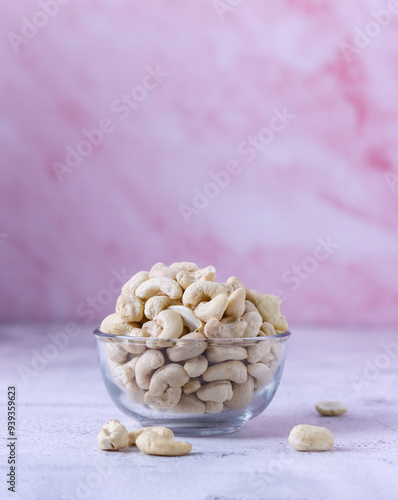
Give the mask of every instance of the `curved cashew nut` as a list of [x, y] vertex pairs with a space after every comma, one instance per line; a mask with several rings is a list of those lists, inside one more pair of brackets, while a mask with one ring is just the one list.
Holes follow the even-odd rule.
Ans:
[[181, 270], [176, 276], [176, 279], [180, 285], [184, 290], [190, 285], [198, 281], [211, 281], [216, 282], [216, 270], [213, 266], [209, 266], [205, 268], [194, 272], [190, 272], [185, 270]]
[[258, 343], [254, 345], [248, 347], [247, 350], [247, 360], [252, 364], [258, 363], [262, 358], [271, 352], [271, 349], [272, 345], [266, 341], [265, 340]]
[[149, 391], [145, 393], [144, 398], [144, 403], [160, 408], [169, 408], [175, 406], [179, 402], [182, 392], [181, 387], [169, 387], [161, 394], [156, 396]]
[[152, 320], [163, 310], [167, 309], [170, 305], [175, 302], [167, 296], [160, 296], [154, 295], [156, 296], [151, 297], [146, 301], [144, 311], [145, 316], [149, 319]]
[[116, 312], [119, 313], [122, 319], [127, 322], [139, 322], [143, 319], [144, 311], [144, 306], [142, 302], [139, 298], [134, 295], [121, 294], [118, 299], [116, 305]]
[[283, 333], [288, 330], [288, 324], [284, 316], [281, 315], [280, 311], [281, 299], [275, 295], [270, 294], [268, 295], [262, 295], [261, 299], [257, 305], [258, 310], [262, 317], [264, 322], [268, 322], [272, 324], [276, 330], [279, 330]]
[[150, 431], [154, 432], [159, 435], [166, 438], [173, 438], [174, 434], [172, 430], [168, 428], [159, 426], [154, 426], [156, 427], [144, 427], [130, 431], [128, 432], [129, 438], [129, 446], [135, 446], [136, 444], [136, 440], [141, 433], [145, 432]]
[[241, 338], [245, 331], [247, 326], [247, 322], [240, 318], [227, 317], [220, 321], [215, 318], [210, 319], [206, 324], [204, 328], [204, 333], [207, 338]]
[[[203, 356], [198, 356], [185, 362], [184, 367], [185, 372], [191, 377], [193, 378], [201, 376], [205, 372], [208, 367], [208, 359]], [[245, 353], [246, 355], [246, 350]]]
[[262, 300], [263, 296], [263, 294], [255, 290], [246, 288], [246, 296], [247, 300], [251, 301], [256, 307], [261, 300]]
[[187, 395], [194, 393], [201, 387], [201, 383], [199, 379], [197, 378], [193, 378], [195, 379], [190, 379], [187, 383], [182, 386], [183, 393]]
[[241, 384], [237, 383], [232, 384], [233, 393], [233, 397], [229, 400], [224, 403], [226, 407], [233, 410], [237, 410], [247, 408], [250, 404], [252, 400], [253, 396], [254, 388], [254, 380], [252, 376], [248, 375], [247, 380]]
[[107, 342], [106, 349], [107, 356], [111, 361], [119, 363], [124, 363], [126, 360], [128, 352], [120, 345], [120, 343], [113, 343]]
[[[201, 339], [205, 338], [204, 335], [198, 332], [193, 332], [186, 335], [179, 340], [181, 341], [177, 341], [175, 346], [167, 348], [166, 352], [168, 357], [170, 361], [177, 362], [186, 360], [197, 357], [203, 353], [206, 349], [207, 345], [205, 341], [201, 341]], [[184, 340], [189, 340], [189, 342], [184, 342]]]
[[245, 309], [244, 313], [253, 312], [258, 312], [257, 307], [253, 304], [254, 303], [248, 300], [245, 300]]
[[220, 363], [224, 361], [231, 360], [242, 360], [247, 358], [247, 352], [244, 347], [236, 346], [219, 346], [215, 347], [213, 346], [208, 347], [206, 352], [207, 360], [211, 363]]
[[230, 316], [239, 317], [243, 315], [245, 310], [246, 305], [245, 307], [246, 292], [244, 287], [239, 287], [231, 293], [228, 299], [228, 303], [227, 307], [225, 311], [225, 316]]
[[143, 404], [144, 402], [144, 397], [146, 393], [146, 391], [139, 387], [135, 380], [130, 380], [126, 385], [126, 387], [129, 397], [131, 401], [137, 404]]
[[151, 378], [149, 389], [152, 395], [156, 396], [160, 396], [168, 387], [177, 387], [181, 388], [183, 386], [189, 381], [189, 377], [182, 366], [176, 363], [170, 363], [161, 367], [155, 371]]
[[181, 317], [183, 321], [184, 326], [188, 327], [189, 331], [192, 332], [200, 328], [203, 324], [201, 320], [197, 318], [191, 309], [182, 305], [172, 305], [168, 308], [178, 313]]
[[230, 283], [226, 282], [225, 283], [221, 283], [224, 287], [227, 293], [228, 297], [233, 293], [235, 289], [234, 288]]
[[164, 364], [164, 357], [161, 351], [155, 350], [148, 350], [143, 353], [137, 362], [135, 366], [135, 376], [138, 386], [143, 389], [149, 389], [150, 381], [152, 372]]
[[118, 420], [114, 419], [106, 423], [102, 428], [98, 436], [98, 447], [103, 450], [116, 450], [124, 448], [129, 445], [129, 437], [128, 433], [126, 429]]
[[216, 296], [220, 294], [225, 294], [226, 296], [226, 291], [223, 285], [210, 281], [200, 281], [192, 284], [188, 286], [183, 295], [183, 305], [187, 307], [193, 308], [197, 306], [199, 302], [201, 302], [212, 299]]
[[149, 279], [149, 273], [146, 271], [141, 271], [137, 273], [130, 279], [130, 280], [126, 282], [122, 288], [122, 294], [130, 295], [135, 294], [135, 292], [139, 285], [143, 283], [145, 281]]
[[162, 327], [162, 331], [158, 336], [158, 338], [165, 339], [174, 339], [178, 338], [182, 335], [183, 331], [183, 321], [180, 315], [176, 312], [168, 309], [161, 311], [156, 317], [154, 321]]
[[139, 358], [137, 357], [136, 357], [125, 363], [114, 368], [114, 372], [113, 370], [114, 375], [118, 377], [123, 383], [125, 386], [130, 380], [134, 379], [135, 375], [135, 367], [137, 362]]
[[258, 311], [254, 311], [246, 313], [242, 317], [242, 319], [247, 322], [247, 326], [244, 333], [242, 337], [246, 338], [253, 337], [257, 337], [260, 331], [263, 322], [261, 316]]
[[274, 327], [271, 323], [267, 322], [263, 322], [261, 328], [261, 332], [262, 332], [266, 335], [264, 336], [269, 336], [276, 335], [276, 332]]
[[162, 326], [158, 323], [154, 321], [148, 321], [144, 323], [143, 322], [142, 329], [145, 333], [146, 331], [147, 336], [151, 337], [152, 338], [158, 338], [162, 331]]
[[195, 309], [195, 315], [201, 320], [205, 322], [209, 321], [211, 318], [221, 319], [227, 307], [228, 301], [228, 296], [225, 294], [219, 294], [211, 300], [207, 302], [203, 302], [199, 303]]
[[170, 413], [193, 414], [205, 414], [205, 404], [194, 394], [182, 394], [179, 403], [173, 407], [167, 410]]
[[163, 437], [152, 431], [145, 431], [138, 436], [136, 442], [137, 446], [144, 454], [166, 456], [179, 456], [188, 454], [193, 447], [187, 442], [176, 441], [172, 438]]
[[260, 363], [254, 363], [256, 364], [251, 364], [247, 366], [247, 370], [248, 374], [254, 377], [255, 381], [254, 385], [254, 389], [262, 388], [268, 384], [271, 380], [273, 375], [270, 369], [266, 364]]
[[242, 383], [246, 381], [247, 377], [247, 370], [245, 365], [240, 361], [234, 361], [228, 361], [210, 366], [204, 373], [202, 376], [204, 381], [209, 382], [220, 380], [229, 380], [238, 383]]
[[231, 382], [227, 380], [220, 381], [211, 382], [202, 386], [197, 392], [197, 397], [203, 401], [211, 401], [223, 403], [223, 402], [232, 398], [233, 394]]
[[178, 283], [171, 278], [163, 277], [159, 277], [157, 278], [152, 278], [140, 284], [136, 290], [136, 294], [139, 298], [147, 300], [158, 293], [162, 293], [166, 295], [171, 299], [179, 299], [182, 295], [182, 290]]
[[101, 323], [100, 327], [100, 331], [104, 333], [116, 335], [131, 335], [137, 327], [137, 324], [129, 323], [122, 319], [121, 315], [118, 313], [113, 313], [104, 318], [104, 319]]
[[227, 283], [231, 285], [234, 289], [235, 290], [241, 287], [245, 288], [243, 283], [236, 277], [234, 276], [232, 276], [227, 279]]
[[222, 412], [224, 408], [224, 404], [222, 402], [210, 401], [206, 401], [205, 403], [205, 407], [206, 413], [212, 413], [210, 414], [218, 413]]
[[167, 277], [175, 280], [177, 273], [183, 270], [188, 272], [195, 271], [199, 268], [195, 263], [185, 262], [176, 262], [167, 267], [163, 262], [158, 262], [152, 267], [149, 273], [149, 278], [162, 277]]

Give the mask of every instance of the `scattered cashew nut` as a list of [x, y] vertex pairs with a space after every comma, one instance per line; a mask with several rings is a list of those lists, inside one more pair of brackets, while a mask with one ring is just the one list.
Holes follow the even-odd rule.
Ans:
[[328, 451], [333, 447], [334, 441], [334, 437], [331, 431], [324, 427], [302, 424], [301, 424], [294, 427], [290, 433], [288, 441], [291, 446], [298, 451]]
[[98, 447], [103, 450], [116, 450], [124, 448], [129, 446], [129, 437], [128, 433], [126, 429], [118, 420], [114, 419], [106, 423], [102, 428], [98, 436]]
[[170, 456], [179, 456], [188, 454], [191, 451], [192, 447], [190, 443], [186, 442], [177, 441], [172, 438], [161, 436], [155, 432], [148, 430], [139, 435], [136, 440], [136, 445], [143, 453], [151, 455]]

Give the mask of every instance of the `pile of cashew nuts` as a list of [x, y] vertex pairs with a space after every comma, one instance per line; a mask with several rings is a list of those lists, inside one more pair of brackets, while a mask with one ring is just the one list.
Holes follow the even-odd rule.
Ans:
[[167, 266], [162, 263], [155, 264], [149, 272], [141, 271], [134, 275], [123, 287], [116, 305], [116, 312], [106, 317], [101, 324], [100, 332], [126, 337], [126, 341], [118, 339], [107, 341], [106, 350], [111, 373], [115, 382], [126, 388], [130, 398], [134, 403], [147, 405], [153, 410], [171, 413], [190, 414], [218, 413], [228, 410], [239, 410], [247, 407], [252, 400], [254, 392], [263, 388], [271, 381], [280, 361], [282, 346], [280, 342], [260, 341], [261, 337], [270, 337], [288, 330], [288, 324], [280, 312], [280, 297], [247, 289], [237, 277], [230, 277], [226, 283], [217, 283], [215, 267], [211, 266], [201, 269], [194, 263], [180, 262]]

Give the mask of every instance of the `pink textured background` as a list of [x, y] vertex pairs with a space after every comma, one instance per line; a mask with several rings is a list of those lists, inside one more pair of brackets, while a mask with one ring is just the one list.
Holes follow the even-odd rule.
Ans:
[[[283, 310], [291, 323], [398, 325], [398, 195], [396, 183], [398, 152], [398, 13], [348, 61], [341, 50], [341, 42], [353, 43], [356, 27], [364, 30], [372, 19], [371, 10], [383, 8], [388, 2], [316, 0], [244, 1], [220, 18], [212, 2], [71, 0], [15, 53], [10, 41], [10, 33], [21, 34], [24, 16], [31, 21], [41, 7], [37, 1], [17, 0], [3, 8], [1, 18], [1, 112], [0, 319], [79, 319], [96, 322], [111, 309], [118, 293], [108, 289], [113, 272], [147, 270], [155, 261], [191, 260], [216, 266], [221, 280], [234, 273], [252, 287], [284, 295]], [[52, 166], [54, 161], [65, 162], [66, 146], [74, 147], [83, 139], [82, 130], [95, 128], [103, 118], [112, 120], [114, 131], [59, 183]], [[202, 190], [214, 174], [234, 160], [239, 164], [239, 174], [186, 223], [178, 206], [192, 204], [195, 189]], [[111, 108], [113, 102], [142, 82], [149, 65], [169, 74], [124, 119]], [[271, 123], [275, 108], [296, 115], [254, 158], [238, 151], [239, 145]], [[329, 237], [340, 247], [292, 286], [293, 267], [314, 254], [318, 238]]]

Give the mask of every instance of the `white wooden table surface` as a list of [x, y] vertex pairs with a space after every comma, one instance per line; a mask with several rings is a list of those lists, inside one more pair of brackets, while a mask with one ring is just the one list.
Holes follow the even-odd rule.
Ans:
[[[220, 437], [188, 438], [194, 449], [189, 456], [175, 458], [147, 456], [133, 448], [123, 452], [103, 452], [97, 449], [97, 435], [104, 422], [116, 417], [130, 429], [139, 426], [115, 408], [106, 392], [99, 371], [93, 335], [87, 324], [76, 337], [69, 337], [69, 344], [56, 353], [47, 346], [46, 353], [54, 357], [27, 374], [26, 369], [50, 341], [48, 334], [64, 330], [66, 325], [1, 325], [1, 411], [0, 432], [2, 443], [0, 460], [1, 482], [0, 498], [16, 498], [24, 500], [113, 499], [194, 499], [219, 500], [236, 499], [255, 500], [398, 499], [398, 350], [386, 355], [382, 343], [395, 342], [398, 349], [398, 330], [293, 328], [282, 382], [273, 402], [267, 410], [237, 433]], [[290, 448], [286, 440], [292, 427], [300, 422], [326, 426], [335, 434], [335, 446], [332, 451], [323, 453], [300, 453]], [[17, 493], [7, 492], [6, 475], [8, 471], [6, 442], [7, 426], [6, 400], [8, 385], [17, 385]], [[313, 405], [323, 399], [339, 399], [348, 405], [349, 413], [337, 418], [318, 416]]]

